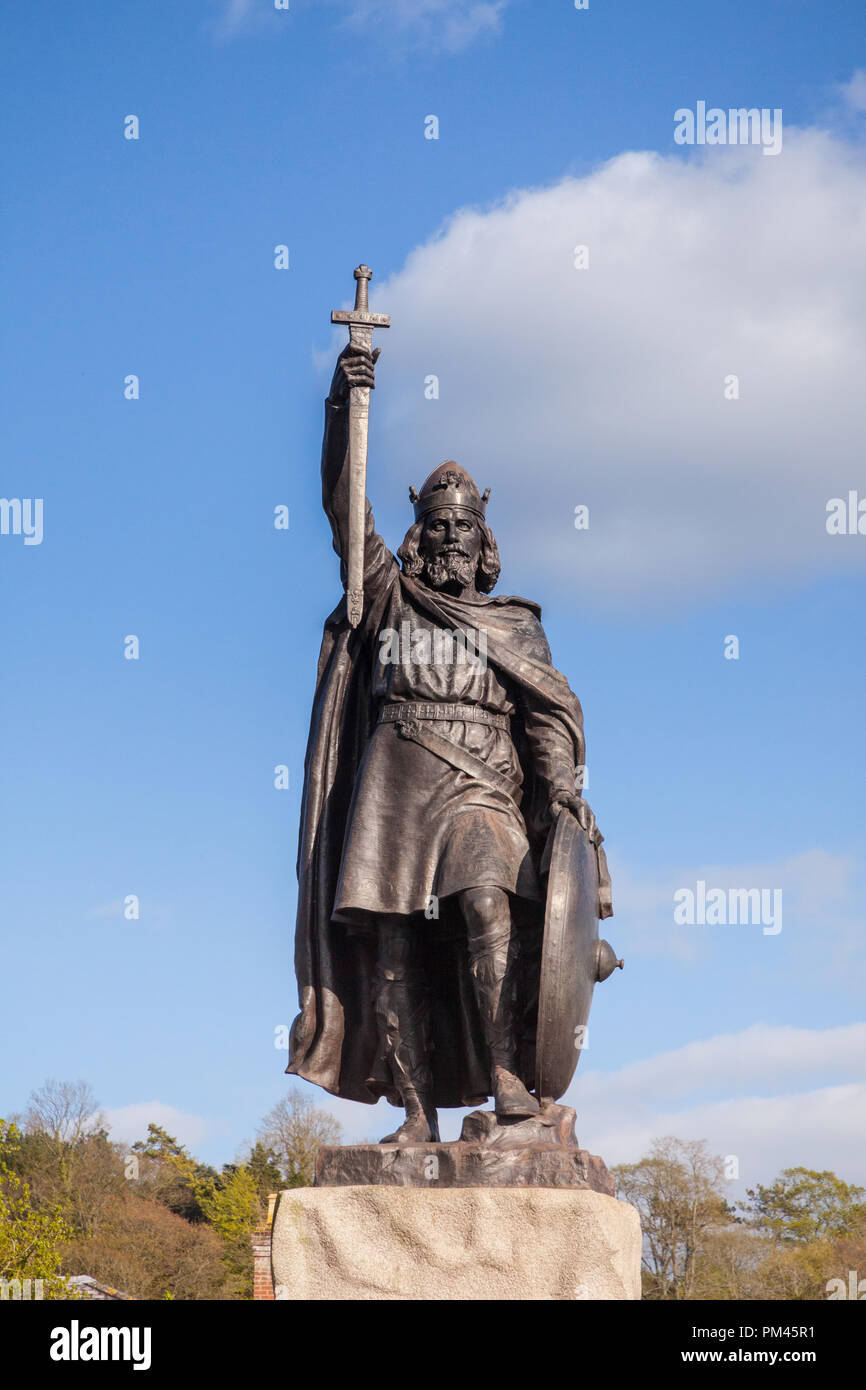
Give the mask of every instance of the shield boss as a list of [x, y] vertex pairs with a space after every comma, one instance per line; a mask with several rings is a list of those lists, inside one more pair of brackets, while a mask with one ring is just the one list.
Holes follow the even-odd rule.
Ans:
[[558, 1100], [567, 1090], [579, 1060], [598, 970], [598, 878], [597, 859], [594, 847], [574, 816], [563, 810], [551, 830], [548, 882], [540, 980], [536, 1053], [536, 1095]]

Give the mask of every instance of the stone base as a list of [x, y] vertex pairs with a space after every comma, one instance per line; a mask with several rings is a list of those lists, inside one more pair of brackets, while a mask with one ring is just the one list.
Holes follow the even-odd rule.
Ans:
[[272, 1228], [272, 1260], [277, 1300], [632, 1300], [640, 1298], [641, 1230], [636, 1208], [592, 1190], [525, 1187], [430, 1188], [368, 1185], [293, 1189], [281, 1192]]
[[516, 1122], [498, 1121], [492, 1111], [475, 1111], [464, 1119], [459, 1141], [405, 1145], [395, 1143], [321, 1147], [316, 1158], [316, 1186], [333, 1187], [371, 1184], [379, 1186], [412, 1186], [424, 1188], [511, 1187], [545, 1187], [587, 1189], [613, 1196], [614, 1182], [602, 1159], [580, 1148], [574, 1134], [575, 1110], [548, 1102], [537, 1117]]

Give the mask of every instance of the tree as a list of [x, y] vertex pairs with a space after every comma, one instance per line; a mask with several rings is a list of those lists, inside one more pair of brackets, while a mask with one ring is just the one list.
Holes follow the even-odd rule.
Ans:
[[283, 1185], [283, 1176], [268, 1146], [256, 1143], [246, 1164], [226, 1165], [221, 1173], [197, 1160], [161, 1126], [150, 1123], [145, 1137], [130, 1148], [110, 1141], [87, 1084], [49, 1082], [31, 1096], [23, 1132], [0, 1121], [0, 1277], [42, 1279], [48, 1296], [71, 1296], [62, 1275], [86, 1274], [139, 1298], [222, 1299], [252, 1297], [251, 1231], [263, 1214], [268, 1193]]
[[725, 1196], [722, 1158], [709, 1153], [704, 1142], [684, 1142], [671, 1136], [652, 1142], [650, 1154], [635, 1164], [617, 1166], [613, 1171], [619, 1195], [636, 1206], [640, 1214], [644, 1238], [645, 1298], [684, 1300], [692, 1297], [698, 1256], [710, 1232], [731, 1222], [733, 1217]]
[[246, 1166], [232, 1166], [216, 1180], [202, 1178], [196, 1181], [196, 1193], [207, 1221], [222, 1241], [224, 1262], [228, 1276], [228, 1283], [233, 1295], [242, 1298], [251, 1298], [253, 1291], [253, 1277], [251, 1243], [251, 1233], [262, 1215], [262, 1205], [253, 1176]]
[[133, 1151], [152, 1159], [163, 1160], [170, 1158], [187, 1156], [187, 1150], [172, 1136], [162, 1127], [151, 1122], [147, 1126], [147, 1136], [145, 1140], [136, 1141], [132, 1146]]
[[59, 1082], [50, 1077], [39, 1090], [31, 1092], [25, 1117], [25, 1128], [28, 1133], [39, 1132], [50, 1138], [56, 1147], [77, 1143], [83, 1136], [104, 1127], [104, 1120], [90, 1086], [84, 1080]]
[[43, 1282], [42, 1297], [48, 1299], [67, 1299], [75, 1296], [60, 1274], [62, 1244], [68, 1236], [68, 1230], [58, 1210], [38, 1211], [32, 1207], [28, 1183], [8, 1163], [9, 1156], [15, 1151], [21, 1136], [17, 1126], [0, 1119], [0, 1280], [39, 1280]]
[[276, 1154], [258, 1140], [251, 1148], [246, 1165], [255, 1185], [260, 1201], [265, 1204], [269, 1195], [280, 1190], [285, 1184], [282, 1172], [276, 1162]]
[[834, 1266], [831, 1242], [820, 1239], [799, 1243], [795, 1242], [783, 1243], [770, 1239], [770, 1250], [758, 1270], [759, 1282], [757, 1292], [752, 1296], [779, 1301], [812, 1301], [826, 1299], [826, 1280], [838, 1271]]
[[160, 1126], [149, 1123], [146, 1140], [136, 1141], [132, 1146], [133, 1152], [141, 1157], [141, 1167], [139, 1181], [141, 1194], [160, 1202], [171, 1211], [191, 1222], [203, 1222], [206, 1218], [199, 1200], [198, 1185], [204, 1181], [213, 1181], [217, 1175], [213, 1168], [197, 1162], [178, 1141]]
[[866, 1189], [845, 1183], [831, 1171], [817, 1171], [799, 1167], [784, 1169], [772, 1185], [747, 1189], [748, 1202], [740, 1204], [753, 1227], [766, 1231], [782, 1243], [801, 1243], [816, 1240], [844, 1239], [857, 1233], [866, 1223]]
[[64, 1266], [71, 1273], [85, 1273], [138, 1299], [159, 1300], [169, 1297], [179, 1300], [223, 1300], [233, 1297], [226, 1275], [222, 1241], [206, 1224], [193, 1224], [174, 1214], [160, 1203], [143, 1197], [133, 1190], [114, 1202], [106, 1219], [92, 1238], [75, 1238], [64, 1251]]
[[24, 1121], [25, 1129], [18, 1146], [17, 1169], [26, 1177], [36, 1206], [40, 1208], [58, 1208], [73, 1232], [90, 1235], [98, 1224], [102, 1210], [124, 1188], [120, 1146], [111, 1143], [92, 1091], [85, 1081], [59, 1082], [52, 1079], [31, 1094]]
[[696, 1300], [740, 1301], [768, 1297], [765, 1264], [772, 1251], [772, 1242], [767, 1238], [738, 1224], [732, 1223], [728, 1225], [714, 1226], [704, 1231], [695, 1263], [689, 1298]]
[[264, 1118], [257, 1132], [260, 1143], [272, 1151], [275, 1163], [281, 1172], [283, 1185], [289, 1187], [311, 1185], [314, 1179], [316, 1154], [321, 1146], [339, 1144], [342, 1134], [342, 1126], [332, 1115], [316, 1106], [310, 1096], [294, 1090], [287, 1093]]

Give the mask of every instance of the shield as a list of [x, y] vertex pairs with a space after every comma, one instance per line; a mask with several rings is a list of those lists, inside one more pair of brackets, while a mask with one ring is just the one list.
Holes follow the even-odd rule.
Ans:
[[568, 1089], [579, 1060], [590, 1009], [594, 984], [599, 975], [598, 892], [598, 865], [594, 846], [573, 815], [563, 809], [552, 828], [545, 858], [549, 853], [549, 869], [540, 977], [536, 1053], [536, 1096], [556, 1100]]

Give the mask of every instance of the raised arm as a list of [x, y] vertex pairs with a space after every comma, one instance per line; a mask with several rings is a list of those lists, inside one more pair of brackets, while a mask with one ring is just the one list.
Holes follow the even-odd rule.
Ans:
[[[350, 344], [338, 358], [325, 408], [325, 424], [322, 454], [322, 494], [323, 506], [331, 525], [334, 549], [341, 559], [341, 577], [345, 586], [348, 549], [349, 472], [349, 390], [351, 386], [375, 387], [374, 366], [379, 354]], [[365, 597], [369, 601], [393, 575], [397, 562], [376, 531], [371, 506], [366, 500], [364, 577]]]

